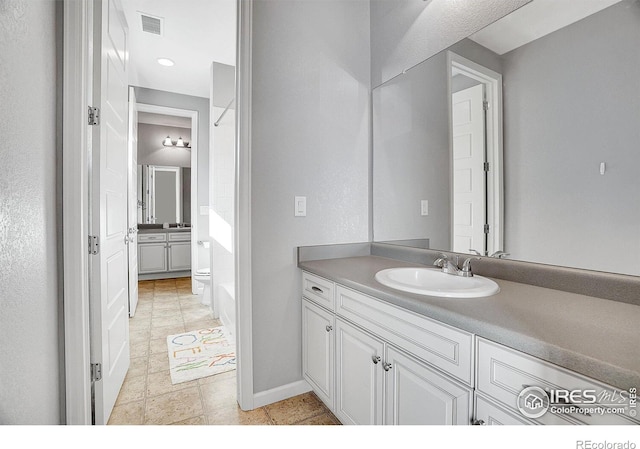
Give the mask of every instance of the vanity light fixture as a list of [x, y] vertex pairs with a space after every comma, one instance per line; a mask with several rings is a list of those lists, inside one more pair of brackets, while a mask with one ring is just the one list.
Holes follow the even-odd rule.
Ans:
[[174, 142], [170, 137], [171, 136], [167, 136], [162, 142], [163, 146], [168, 147], [169, 147], [192, 148], [189, 146], [189, 142], [185, 142], [182, 138], [183, 137], [179, 137], [177, 141]]

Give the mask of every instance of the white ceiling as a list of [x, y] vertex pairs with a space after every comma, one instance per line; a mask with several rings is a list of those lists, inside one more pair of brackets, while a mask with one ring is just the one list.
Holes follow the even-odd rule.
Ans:
[[471, 36], [470, 39], [500, 55], [519, 47], [562, 28], [621, 1], [621, 0], [534, 0]]
[[[130, 70], [130, 84], [148, 88], [208, 98], [209, 94], [209, 76], [212, 62], [235, 66], [236, 12], [236, 0], [121, 0], [129, 28]], [[162, 36], [143, 32], [139, 12], [164, 19], [164, 32]], [[176, 64], [172, 67], [165, 67], [158, 64], [157, 58], [170, 58]]]

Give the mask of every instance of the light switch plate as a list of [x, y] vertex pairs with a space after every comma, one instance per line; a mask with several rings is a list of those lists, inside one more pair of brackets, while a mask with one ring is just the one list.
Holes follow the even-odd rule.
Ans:
[[297, 196], [295, 197], [294, 206], [294, 216], [298, 216], [302, 217], [306, 216], [306, 197], [302, 196]]
[[428, 200], [421, 200], [421, 215], [423, 216], [427, 216], [428, 214]]

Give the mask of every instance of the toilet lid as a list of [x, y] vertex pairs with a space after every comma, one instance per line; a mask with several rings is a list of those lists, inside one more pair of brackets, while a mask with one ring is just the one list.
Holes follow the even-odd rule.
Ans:
[[196, 274], [201, 275], [210, 275], [210, 268], [204, 268], [206, 269], [201, 269], [196, 271]]

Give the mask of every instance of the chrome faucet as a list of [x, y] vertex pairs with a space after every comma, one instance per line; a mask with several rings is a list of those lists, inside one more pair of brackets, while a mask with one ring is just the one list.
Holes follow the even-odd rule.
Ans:
[[489, 257], [499, 258], [501, 259], [507, 257], [505, 256], [509, 256], [510, 254], [503, 251], [497, 251], [490, 255], [492, 256]]
[[434, 265], [442, 268], [442, 272], [447, 274], [456, 275], [464, 277], [472, 277], [473, 275], [471, 268], [471, 260], [480, 260], [480, 257], [470, 257], [464, 260], [462, 268], [459, 268], [459, 256], [455, 256], [455, 264], [445, 253], [441, 253], [439, 258], [434, 261]]

